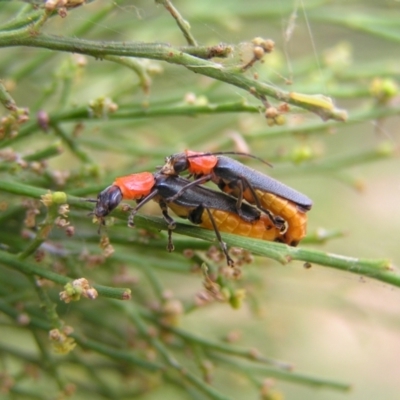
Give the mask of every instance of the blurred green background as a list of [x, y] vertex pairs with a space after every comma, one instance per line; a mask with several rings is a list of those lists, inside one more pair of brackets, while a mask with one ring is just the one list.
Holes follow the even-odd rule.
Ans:
[[[259, 105], [256, 100], [239, 88], [193, 73], [182, 67], [155, 61], [143, 61], [145, 67], [154, 72], [149, 93], [144, 93], [137, 75], [131, 70], [114, 62], [41, 49], [12, 47], [1, 49], [0, 77], [19, 107], [29, 107], [32, 119], [38, 110], [54, 113], [89, 107], [89, 103], [103, 97], [117, 104], [120, 112], [166, 107], [165, 115], [122, 118], [111, 114], [98, 118], [61, 122], [64, 131], [91, 159], [83, 163], [61, 137], [50, 130], [46, 133], [39, 131], [12, 144], [12, 148], [23, 155], [62, 140], [63, 153], [48, 160], [47, 174], [36, 174], [30, 170], [2, 168], [2, 178], [92, 198], [119, 175], [154, 169], [168, 155], [187, 148], [199, 151], [240, 149], [237, 137], [248, 145], [250, 152], [273, 163], [273, 170], [253, 160], [247, 163], [308, 195], [315, 202], [309, 216], [309, 233], [314, 234], [318, 229], [339, 230], [342, 235], [323, 244], [311, 243], [304, 246], [349, 256], [367, 258], [391, 258], [395, 267], [400, 261], [400, 186], [398, 153], [400, 137], [399, 102], [396, 85], [400, 71], [400, 4], [395, 1], [256, 1], [177, 1], [173, 3], [190, 23], [193, 35], [201, 45], [214, 45], [222, 42], [234, 45], [233, 55], [221, 63], [234, 66], [249, 58], [250, 40], [258, 36], [274, 39], [275, 51], [253, 66], [246, 74], [258, 73], [259, 79], [284, 90], [331, 96], [337, 107], [349, 110], [349, 122], [321, 122], [316, 115], [294, 107], [285, 115], [286, 125], [269, 127], [262, 113], [239, 112], [175, 116], [167, 110], [184, 103], [188, 93], [193, 93], [199, 102], [228, 103], [246, 99], [251, 104]], [[181, 317], [180, 328], [208, 338], [223, 339], [232, 331], [239, 333], [238, 346], [259, 349], [262, 354], [293, 363], [297, 372], [351, 384], [351, 392], [323, 389], [277, 380], [274, 387], [285, 399], [352, 399], [399, 399], [400, 347], [400, 290], [372, 279], [315, 265], [307, 270], [299, 261], [283, 266], [264, 258], [257, 258], [254, 263], [243, 267], [244, 275], [238, 286], [247, 289], [248, 297], [239, 311], [225, 303], [213, 303]], [[67, 18], [53, 17], [42, 30], [53, 34], [107, 41], [167, 42], [175, 46], [185, 45], [184, 37], [167, 11], [160, 5], [147, 1], [99, 1], [69, 11]], [[190, 264], [177, 252], [170, 255], [162, 247], [148, 258], [145, 246], [137, 255], [138, 265], [123, 263], [129, 275], [140, 282], [133, 290], [143, 291], [143, 305], [155, 301], [143, 267], [153, 268], [164, 290], [172, 291], [174, 298], [190, 303], [202, 288], [202, 274], [190, 274]], [[267, 373], [257, 373], [257, 382], [228, 365], [220, 368], [216, 362], [212, 383], [231, 399], [260, 399], [260, 383]], [[72, 209], [70, 220], [75, 229], [75, 237], [67, 239], [58, 229], [53, 231], [51, 239], [64, 244], [78, 254], [88, 248], [95, 254], [97, 228], [83, 210]], [[6, 356], [8, 344], [36, 354], [37, 346], [31, 335], [2, 318], [0, 338], [4, 371], [20, 371], [20, 363]], [[92, 311], [100, 320], [103, 309], [85, 300], [65, 306], [58, 304], [56, 289], [52, 297], [65, 323], [95, 335], [97, 325], [85, 319]], [[0, 242], [21, 251], [27, 244], [18, 238], [24, 215], [22, 211], [11, 219], [4, 218]], [[113, 286], [112, 278], [122, 265], [112, 257], [94, 271], [81, 266], [84, 275], [104, 285]], [[170, 381], [136, 397], [144, 399], [202, 398], [180, 390]], [[43, 375], [38, 381], [28, 380], [23, 384], [43, 391], [43, 398], [55, 398], [57, 388]], [[127, 228], [123, 219], [106, 230], [112, 243], [116, 236], [136, 240], [137, 233]], [[0, 21], [2, 25], [25, 6], [22, 2], [1, 2]], [[394, 93], [383, 100], [370, 91], [374, 84], [394, 87]], [[18, 287], [19, 275], [2, 266], [1, 279]], [[52, 174], [55, 170], [70, 174], [65, 185], [58, 185]], [[72, 381], [79, 379], [69, 365], [61, 371]], [[123, 379], [105, 375], [111, 386], [123, 386]], [[193, 371], [197, 368], [182, 352], [179, 359]], [[375, 119], [376, 109], [389, 110], [390, 117]], [[22, 198], [1, 194], [3, 201], [20, 203]], [[175, 273], [174, 262], [187, 265], [186, 273]], [[116, 254], [130, 252], [129, 247], [116, 245]], [[9, 392], [7, 399], [25, 398], [25, 394]], [[73, 399], [87, 398], [88, 394], [78, 390]], [[113, 398], [91, 391], [91, 398]], [[145, 211], [158, 213], [155, 205]], [[177, 242], [186, 238], [174, 235]], [[120, 319], [114, 323], [126, 327]], [[96, 385], [96, 380], [82, 384]]]

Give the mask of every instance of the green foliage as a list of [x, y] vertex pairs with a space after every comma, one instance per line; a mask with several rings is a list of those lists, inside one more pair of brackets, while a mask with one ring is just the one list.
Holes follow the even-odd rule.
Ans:
[[[168, 398], [219, 399], [249, 398], [280, 399], [285, 393], [314, 398], [314, 387], [341, 392], [350, 390], [350, 371], [318, 374], [327, 356], [306, 366], [314, 375], [293, 369], [293, 364], [263, 355], [268, 353], [293, 359], [291, 352], [283, 352], [282, 336], [296, 341], [298, 331], [276, 336], [279, 327], [254, 321], [265, 303], [272, 311], [281, 301], [269, 282], [302, 276], [288, 266], [326, 266], [400, 287], [400, 275], [387, 259], [387, 248], [375, 246], [374, 232], [390, 237], [390, 229], [365, 215], [356, 223], [349, 193], [365, 185], [355, 175], [380, 161], [395, 162], [398, 139], [384, 123], [400, 112], [397, 83], [398, 61], [391, 48], [397, 49], [400, 38], [397, 16], [387, 7], [355, 1], [334, 4], [321, 0], [299, 2], [301, 9], [288, 0], [279, 0], [279, 8], [262, 1], [178, 1], [134, 2], [91, 1], [0, 2], [0, 101], [3, 106], [0, 124], [0, 292], [1, 356], [0, 391], [13, 399], [89, 398], [94, 399]], [[187, 148], [198, 151], [248, 151], [274, 163], [274, 169], [266, 172], [310, 195], [316, 206], [309, 213], [309, 234], [298, 248], [228, 234], [222, 235], [236, 261], [236, 268], [227, 268], [215, 243], [215, 233], [179, 221], [173, 235], [175, 252], [166, 253], [167, 226], [156, 207], [149, 207], [135, 218], [136, 229], [127, 228], [127, 214], [122, 206], [111, 215], [101, 231], [88, 215], [94, 204], [84, 201], [112, 183], [115, 177], [142, 171], [154, 171], [168, 155]], [[345, 234], [355, 226], [361, 226], [360, 238], [346, 239]], [[268, 167], [246, 158], [243, 162], [263, 171]], [[364, 35], [350, 45], [355, 30], [364, 31]], [[316, 302], [304, 297], [308, 309]], [[317, 282], [327, 297], [323, 280]], [[358, 54], [367, 42], [371, 48]], [[381, 195], [389, 200], [389, 190]]]

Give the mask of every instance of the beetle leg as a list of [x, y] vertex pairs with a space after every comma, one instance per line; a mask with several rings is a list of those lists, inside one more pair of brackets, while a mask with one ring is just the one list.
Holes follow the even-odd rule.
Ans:
[[[240, 195], [237, 198], [242, 200], [239, 204], [239, 208], [243, 200], [244, 184], [245, 182], [246, 186], [250, 191], [254, 200], [256, 207], [267, 215], [278, 229], [284, 229], [285, 225], [285, 221], [282, 217], [273, 215], [270, 211], [262, 206], [258, 197], [253, 187], [244, 176], [241, 176], [239, 180], [235, 183], [239, 186]], [[237, 206], [238, 208], [238, 203]]]
[[201, 224], [202, 220], [202, 216], [205, 209], [208, 214], [218, 241], [223, 252], [226, 258], [227, 264], [232, 267], [234, 266], [234, 262], [228, 253], [227, 245], [223, 241], [213, 216], [209, 209], [202, 204], [201, 204], [189, 213], [188, 220], [195, 224]]
[[243, 218], [243, 214], [241, 208], [241, 206], [243, 202], [243, 192], [244, 194], [243, 181], [240, 179], [232, 183], [233, 186], [238, 188], [239, 190], [239, 191], [236, 204], [236, 210], [237, 214]]
[[159, 205], [161, 209], [162, 213], [164, 219], [168, 225], [168, 229], [171, 230], [175, 229], [176, 225], [176, 223], [173, 218], [169, 215], [168, 211], [168, 207], [166, 202], [162, 199], [159, 200]]
[[178, 191], [175, 195], [168, 198], [167, 201], [168, 202], [173, 202], [182, 195], [183, 192], [193, 186], [199, 185], [211, 180], [211, 174], [207, 174], [209, 175], [204, 175], [201, 177], [192, 181]]
[[167, 248], [168, 252], [170, 252], [174, 251], [174, 247], [172, 239], [172, 230], [170, 229], [168, 229], [168, 241]]
[[130, 227], [134, 227], [134, 218], [137, 213], [139, 209], [152, 199], [158, 194], [158, 189], [154, 190], [149, 194], [145, 197], [139, 200], [138, 199], [138, 203], [136, 207], [132, 209], [128, 218], [128, 226]]
[[225, 242], [223, 242], [222, 238], [219, 231], [213, 216], [209, 209], [205, 207], [204, 207], [208, 214], [211, 222], [213, 226], [216, 236], [219, 242], [221, 248], [226, 258], [226, 259], [228, 266], [233, 267], [234, 263], [233, 259], [229, 256], [227, 246]]
[[168, 252], [172, 252], [174, 249], [174, 247], [172, 239], [172, 230], [176, 228], [176, 223], [172, 217], [168, 214], [168, 207], [166, 203], [163, 199], [159, 199], [159, 205], [161, 209], [162, 213], [164, 219], [168, 225], [168, 241], [167, 248]]

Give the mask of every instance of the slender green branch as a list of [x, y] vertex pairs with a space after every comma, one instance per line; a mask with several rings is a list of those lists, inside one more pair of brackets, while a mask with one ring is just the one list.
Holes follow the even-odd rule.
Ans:
[[[171, 116], [194, 116], [204, 114], [236, 113], [241, 112], [261, 113], [261, 106], [249, 104], [245, 101], [240, 100], [235, 102], [198, 104], [177, 104], [157, 105], [146, 107], [139, 105], [119, 105], [119, 110], [106, 116], [110, 120], [128, 120], [145, 117], [149, 118]], [[69, 110], [49, 114], [48, 119], [54, 124], [64, 122], [80, 120], [93, 121], [99, 121], [89, 111], [87, 105]], [[30, 135], [31, 133], [40, 128], [38, 121], [34, 120], [22, 126], [17, 136], [11, 139], [0, 141], [0, 148], [6, 147]], [[62, 137], [67, 143], [71, 139]], [[69, 148], [74, 144], [68, 144]]]
[[[33, 275], [31, 275], [29, 280], [34, 287], [39, 298], [42, 306], [45, 310], [47, 319], [50, 323], [52, 327], [61, 330], [63, 326], [63, 323], [58, 314], [56, 310], [56, 306], [50, 298], [47, 292], [35, 279]], [[43, 354], [45, 351], [43, 348]]]
[[147, 279], [151, 285], [158, 301], [162, 302], [163, 300], [164, 289], [160, 281], [153, 268], [148, 268], [146, 264], [146, 268], [142, 268], [144, 274], [145, 274]]
[[[61, 285], [65, 285], [71, 282], [70, 278], [66, 277], [45, 269], [42, 266], [19, 260], [16, 256], [7, 253], [3, 251], [0, 251], [0, 263], [1, 263], [28, 275], [36, 275], [54, 282]], [[130, 296], [130, 289], [119, 288], [115, 288], [99, 285], [93, 285], [93, 286], [101, 296], [122, 300], [127, 300]]]
[[[194, 116], [202, 114], [213, 114], [247, 112], [252, 113], [261, 113], [261, 106], [249, 104], [245, 101], [231, 102], [187, 105], [189, 104], [182, 104], [157, 105], [144, 108], [142, 106], [126, 105], [120, 105], [117, 112], [107, 115], [109, 120], [139, 119], [145, 117], [149, 118], [171, 116]], [[313, 121], [313, 122], [292, 126], [276, 126], [272, 129], [265, 129], [248, 133], [245, 138], [250, 142], [261, 137], [274, 138], [280, 138], [291, 135], [311, 135], [320, 134], [336, 127], [337, 121]], [[346, 124], [357, 124], [363, 121], [369, 121], [372, 119], [380, 119], [398, 115], [400, 114], [400, 104], [392, 104], [384, 107], [372, 107], [367, 109], [363, 108], [352, 112], [349, 119]], [[93, 117], [86, 106], [75, 108], [70, 110], [49, 114], [49, 120], [57, 123], [80, 120], [93, 121], [98, 122]], [[0, 148], [5, 148], [28, 136], [37, 129], [41, 129], [36, 120], [27, 123], [22, 126], [17, 136], [10, 139], [0, 141]]]
[[[246, 238], [239, 236], [228, 234], [222, 234], [223, 239], [228, 245], [245, 248], [255, 254], [260, 255], [276, 260], [282, 264], [286, 264], [293, 260], [297, 260], [329, 267], [336, 269], [361, 275], [387, 283], [400, 288], [400, 274], [392, 268], [389, 260], [385, 259], [363, 259], [322, 252], [317, 250], [298, 247], [291, 247], [283, 244]], [[210, 241], [215, 241], [215, 236], [213, 232], [200, 228], [184, 224], [178, 224], [173, 233], [177, 233]], [[150, 227], [158, 229], [166, 229], [167, 227], [164, 221], [158, 218], [142, 215], [134, 221], [138, 227]]]
[[[10, 73], [11, 78], [18, 82], [27, 75], [32, 72], [36, 70], [40, 67], [42, 68], [49, 59], [56, 56], [56, 53], [52, 52], [44, 52], [26, 60], [21, 66], [16, 66]], [[71, 32], [71, 36], [82, 36], [88, 33], [102, 21], [105, 17], [109, 16], [111, 10], [116, 6], [113, 2], [109, 5], [105, 5], [98, 11], [90, 14], [90, 19], [85, 19], [79, 27]], [[36, 13], [43, 13], [43, 11], [36, 11]]]
[[63, 149], [61, 145], [61, 141], [57, 141], [47, 147], [30, 154], [28, 154], [22, 158], [28, 162], [40, 161], [53, 157], [60, 155], [62, 153]]
[[327, 22], [337, 24], [341, 26], [345, 26], [351, 29], [369, 33], [369, 34], [383, 38], [390, 41], [399, 42], [400, 40], [400, 32], [397, 28], [398, 28], [396, 21], [392, 21], [392, 15], [388, 13], [384, 15], [374, 14], [368, 15], [364, 13], [354, 13], [350, 12], [345, 14], [340, 10], [334, 8], [322, 13], [320, 12], [310, 11], [310, 18], [323, 22]]
[[69, 336], [73, 338], [76, 342], [78, 344], [83, 348], [97, 352], [111, 358], [111, 359], [126, 362], [147, 370], [154, 371], [164, 370], [165, 367], [161, 364], [147, 361], [138, 357], [125, 349], [121, 350], [106, 345], [101, 342], [96, 341], [85, 338], [82, 336], [72, 332]]
[[305, 384], [317, 388], [327, 388], [342, 391], [348, 391], [352, 388], [350, 384], [321, 378], [315, 376], [294, 372], [279, 370], [262, 365], [252, 364], [246, 363], [223, 356], [219, 354], [211, 354], [208, 352], [210, 359], [216, 360], [217, 362], [225, 364], [228, 368], [232, 368], [242, 372], [245, 371], [252, 374], [262, 374], [262, 375], [284, 380], [290, 382], [301, 384]]
[[15, 111], [17, 110], [17, 106], [16, 103], [12, 97], [1, 82], [0, 80], [0, 103], [2, 103], [5, 108], [11, 111]]
[[187, 41], [189, 45], [193, 46], [197, 46], [197, 43], [190, 31], [190, 24], [184, 19], [183, 18], [180, 13], [172, 3], [170, 0], [156, 0], [157, 3], [162, 4], [175, 20], [178, 26], [182, 32]]
[[36, 252], [39, 248], [45, 241], [47, 237], [47, 235], [50, 231], [52, 227], [51, 221], [50, 223], [44, 222], [40, 228], [38, 233], [37, 233], [33, 239], [25, 249], [19, 254], [19, 258], [20, 260], [24, 260]]
[[[237, 368], [249, 368], [254, 371], [258, 372], [287, 381], [319, 387], [327, 387], [338, 390], [349, 390], [349, 385], [313, 376], [290, 371], [284, 371], [283, 369], [291, 369], [291, 366], [280, 361], [274, 360], [260, 356], [256, 356], [253, 351], [247, 349], [243, 349], [223, 343], [218, 343], [178, 328], [172, 326], [162, 325], [163, 329], [166, 329], [182, 338], [186, 343], [193, 345], [201, 345], [210, 358], [222, 361], [229, 367], [231, 364]], [[131, 307], [125, 307], [123, 303], [114, 303], [119, 308], [123, 307], [131, 316], [136, 326], [141, 326], [140, 329], [143, 335], [147, 333], [146, 327], [136, 311], [134, 313]], [[234, 355], [246, 358], [253, 361], [268, 364], [273, 364], [280, 369], [268, 367], [264, 365], [250, 364], [245, 365], [238, 361], [222, 356], [219, 353]], [[154, 322], [158, 323], [157, 319], [145, 310], [141, 310], [140, 314]]]
[[[244, 112], [261, 113], [261, 106], [252, 105], [243, 100], [235, 102], [199, 104], [180, 104], [158, 105], [147, 107], [140, 105], [120, 105], [118, 111], [107, 115], [108, 120], [125, 120], [137, 119], [145, 117], [150, 118], [154, 117], [175, 116], [179, 115], [192, 116], [203, 114], [210, 114], [231, 113]], [[48, 121], [57, 126], [58, 123], [79, 120], [94, 121], [98, 122], [98, 118], [95, 118], [89, 111], [87, 106], [84, 106], [65, 111], [52, 113], [48, 115]], [[5, 148], [27, 137], [37, 130], [42, 129], [37, 120], [33, 120], [24, 124], [20, 129], [18, 135], [10, 139], [0, 140], [0, 148]], [[62, 138], [72, 150], [77, 145], [74, 143], [68, 143], [72, 140], [66, 134], [62, 135], [58, 132]]]
[[[317, 162], [304, 163], [302, 166], [294, 170], [288, 167], [282, 168], [275, 172], [275, 177], [283, 176], [289, 173], [292, 177], [297, 175], [316, 174], [328, 174], [348, 183], [352, 183], [352, 186], [357, 186], [349, 178], [343, 175], [343, 169], [355, 166], [359, 166], [368, 163], [375, 162], [393, 157], [396, 157], [396, 149], [390, 142], [385, 142], [376, 148], [370, 149], [356, 153], [351, 153], [328, 158], [322, 160]], [[288, 161], [296, 161], [288, 157]]]
[[34, 391], [32, 388], [25, 388], [23, 383], [15, 383], [9, 390], [11, 395], [15, 398], [22, 399], [26, 398], [32, 400], [43, 400], [43, 391], [38, 389]]
[[[138, 108], [131, 105], [129, 106], [121, 105], [118, 111], [108, 116], [108, 120], [119, 120], [141, 118], [146, 117], [151, 118], [158, 117], [184, 115], [189, 116], [194, 116], [202, 114], [212, 114], [244, 112], [257, 113], [261, 112], [260, 106], [249, 104], [243, 101], [238, 102], [198, 104], [190, 105], [183, 104], [160, 106], [151, 106], [148, 108]], [[333, 121], [323, 122], [314, 121], [310, 123], [289, 127], [285, 126], [249, 133], [245, 136], [249, 142], [261, 137], [276, 138], [281, 138], [285, 136], [298, 134], [305, 135], [320, 134], [334, 128], [337, 123]], [[400, 104], [394, 104], [383, 107], [375, 107], [352, 112], [346, 125], [357, 124], [363, 121], [369, 121], [372, 119], [381, 119], [400, 114]], [[95, 121], [88, 111], [87, 107], [81, 107], [70, 110], [49, 114], [49, 119], [55, 123], [80, 120]], [[5, 148], [22, 139], [28, 136], [34, 131], [40, 128], [37, 121], [33, 121], [27, 123], [22, 126], [17, 136], [10, 139], [0, 141], [0, 148]]]
[[143, 63], [139, 60], [131, 59], [133, 58], [115, 56], [109, 55], [105, 55], [104, 59], [127, 67], [132, 70], [136, 73], [139, 79], [140, 84], [145, 94], [149, 94], [151, 83], [151, 79]]
[[22, 184], [17, 182], [7, 181], [0, 181], [0, 191], [2, 191], [22, 196], [25, 196], [33, 198], [40, 199], [42, 195], [48, 193], [48, 190], [27, 185]]
[[[312, 122], [301, 124], [292, 127], [282, 126], [274, 127], [274, 129], [264, 129], [260, 131], [255, 131], [245, 136], [250, 140], [262, 137], [269, 138], [281, 138], [285, 136], [299, 134], [301, 135], [306, 134], [320, 134], [321, 131], [326, 132], [333, 128], [338, 124], [334, 121], [321, 122], [323, 121], [312, 121]], [[357, 124], [365, 121], [369, 121], [398, 115], [400, 114], [400, 104], [395, 103], [385, 106], [373, 106], [366, 108], [364, 107], [357, 110], [357, 109], [351, 112], [347, 121], [346, 122], [346, 126]]]
[[[32, 354], [28, 353], [19, 346], [15, 345], [15, 347], [11, 346], [11, 345], [0, 342], [0, 353], [5, 353], [9, 354], [18, 359], [21, 359], [28, 363], [34, 364], [40, 367], [44, 367], [42, 358]], [[1, 307], [3, 304], [4, 306], [8, 303], [3, 300], [0, 304], [0, 309], [3, 311]], [[8, 310], [12, 310], [12, 307], [8, 306]], [[10, 317], [14, 318], [11, 314]]]
[[336, 108], [331, 99], [318, 95], [309, 95], [279, 90], [275, 87], [246, 76], [235, 69], [227, 68], [221, 64], [191, 56], [174, 47], [163, 44], [129, 43], [125, 42], [102, 42], [56, 36], [40, 33], [35, 36], [13, 35], [0, 38], [0, 47], [23, 46], [47, 48], [53, 50], [72, 52], [90, 55], [96, 58], [102, 58], [107, 55], [148, 58], [162, 60], [172, 64], [181, 65], [192, 71], [236, 86], [245, 90], [257, 98], [262, 100], [266, 96], [306, 109], [317, 114], [324, 120], [332, 119], [340, 121], [344, 121], [347, 117], [345, 111]]
[[212, 350], [220, 353], [232, 355], [244, 358], [253, 361], [265, 364], [269, 364], [279, 368], [289, 370], [293, 368], [292, 364], [278, 360], [263, 356], [261, 354], [257, 354], [253, 349], [248, 349], [235, 346], [222, 342], [213, 341], [205, 337], [191, 333], [178, 327], [162, 324], [159, 319], [155, 317], [150, 313], [143, 309], [141, 312], [144, 317], [152, 321], [152, 322], [162, 326], [162, 328], [167, 330], [182, 338], [185, 342], [202, 346], [203, 350]]
[[[37, 346], [40, 350], [41, 358], [43, 361], [42, 365], [48, 374], [53, 377], [59, 388], [61, 391], [67, 383], [66, 378], [60, 373], [60, 369], [53, 358], [51, 357], [48, 346], [47, 347], [43, 337], [39, 333], [37, 329], [32, 329], [32, 333], [36, 342]], [[53, 329], [55, 326], [53, 324]]]
[[[105, 381], [101, 369], [100, 372], [97, 368], [93, 368], [93, 363], [90, 362], [85, 355], [79, 355], [75, 352], [72, 352], [69, 357], [74, 359], [75, 365], [83, 366], [86, 372], [99, 387], [100, 391], [102, 391], [105, 398], [112, 400], [118, 400], [122, 398], [116, 394], [116, 389], [112, 388], [112, 384], [106, 380]], [[81, 382], [77, 384], [81, 390], [82, 384]], [[114, 370], [115, 365], [111, 365], [111, 369]], [[93, 395], [92, 391], [89, 392]]]
[[[256, 254], [264, 256], [285, 264], [293, 260], [297, 260], [307, 262], [313, 264], [318, 264], [372, 278], [395, 286], [400, 287], [400, 276], [397, 271], [393, 270], [389, 260], [385, 259], [363, 259], [327, 253], [311, 249], [306, 249], [299, 247], [291, 247], [283, 244], [247, 238], [230, 234], [222, 234], [223, 238], [229, 245], [244, 248]], [[16, 194], [39, 198], [46, 191], [44, 190], [13, 182], [0, 182], [0, 190]], [[215, 241], [215, 237], [214, 233], [208, 230], [185, 224], [178, 223], [174, 232], [192, 237], [200, 238], [209, 241]], [[167, 224], [160, 218], [143, 215], [137, 215], [135, 219], [135, 223], [137, 227], [142, 228], [160, 230], [167, 230]], [[80, 199], [69, 196], [67, 201], [79, 208], [86, 209], [91, 209], [93, 206], [85, 202]]]
[[224, 43], [219, 43], [221, 44], [206, 47], [202, 46], [180, 46], [179, 49], [183, 52], [194, 56], [200, 58], [204, 59], [219, 58], [225, 58], [232, 54], [233, 50], [234, 50], [234, 46]]
[[[75, 340], [82, 348], [94, 351], [109, 357], [114, 360], [122, 361], [150, 371], [156, 371], [164, 369], [163, 365], [157, 363], [144, 360], [138, 357], [125, 349], [123, 351], [104, 344], [100, 342], [88, 339], [74, 332], [73, 332], [68, 335]], [[34, 316], [30, 316], [28, 325], [48, 332], [52, 327], [49, 322]], [[15, 320], [19, 317], [20, 311], [16, 308], [10, 306], [0, 299], [0, 310], [7, 315]]]
[[345, 231], [341, 230], [334, 230], [318, 229], [315, 231], [307, 234], [307, 236], [302, 240], [302, 244], [317, 244], [325, 243], [330, 240], [335, 238], [339, 238], [345, 236]]
[[360, 166], [360, 165], [388, 158], [395, 155], [395, 148], [388, 143], [386, 143], [382, 146], [378, 146], [378, 147], [355, 153], [342, 155], [335, 157], [328, 158], [322, 162], [318, 166], [314, 166], [311, 168], [306, 167], [305, 169], [306, 173], [311, 173], [313, 168], [318, 170], [318, 172], [330, 171], [339, 171], [340, 169], [349, 168], [353, 166]]
[[1, 26], [1, 30], [6, 31], [10, 31], [17, 30], [21, 28], [25, 28], [29, 25], [30, 25], [43, 16], [44, 12], [43, 10], [34, 10], [27, 13], [21, 13], [14, 18], [5, 23]]
[[51, 121], [50, 124], [54, 130], [54, 131], [58, 137], [59, 136], [61, 140], [65, 143], [73, 154], [84, 163], [93, 163], [88, 154], [78, 147], [77, 141], [73, 140], [72, 139], [59, 125]]
[[[151, 343], [170, 366], [181, 374], [182, 378], [188, 381], [198, 389], [215, 400], [229, 400], [229, 398], [225, 396], [202, 380], [184, 368], [168, 351], [165, 345], [155, 336], [148, 335], [148, 327], [135, 307], [130, 306], [128, 307], [124, 307], [126, 314], [130, 316], [135, 325], [143, 336], [148, 338]], [[121, 305], [116, 304], [120, 308]]]

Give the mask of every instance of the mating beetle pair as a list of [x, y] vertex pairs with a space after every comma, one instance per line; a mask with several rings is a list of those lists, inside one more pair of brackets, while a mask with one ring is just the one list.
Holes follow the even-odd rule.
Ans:
[[[306, 196], [283, 184], [230, 158], [217, 153], [198, 153], [187, 151], [167, 157], [165, 165], [156, 173], [145, 172], [117, 178], [114, 183], [99, 194], [96, 203], [94, 214], [101, 220], [107, 215], [123, 200], [138, 200], [138, 205], [132, 210], [128, 224], [133, 225], [134, 214], [146, 203], [152, 199], [159, 203], [164, 218], [168, 224], [169, 230], [168, 250], [172, 251], [171, 231], [176, 224], [168, 213], [168, 207], [177, 215], [208, 229], [214, 229], [229, 265], [233, 263], [222, 240], [219, 232], [227, 232], [249, 237], [281, 242], [294, 246], [306, 235], [306, 212], [312, 207], [312, 201]], [[225, 194], [199, 185], [208, 181], [213, 181]], [[187, 170], [194, 179], [190, 181], [178, 175]], [[243, 200], [255, 206], [247, 205]]]

